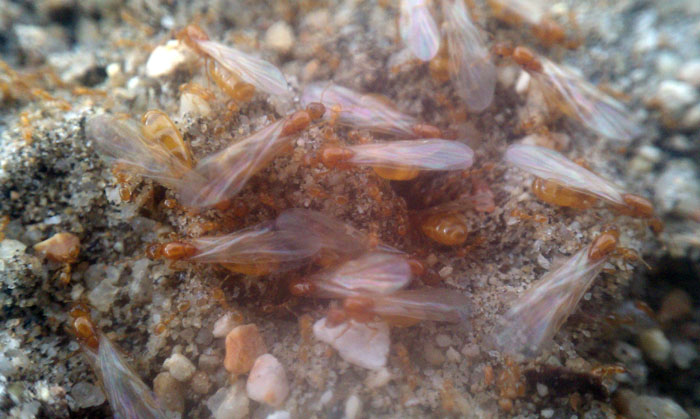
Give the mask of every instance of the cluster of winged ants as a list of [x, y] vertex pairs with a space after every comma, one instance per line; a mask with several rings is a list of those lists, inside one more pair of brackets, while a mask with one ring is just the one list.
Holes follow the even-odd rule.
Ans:
[[[329, 82], [308, 84], [299, 97], [303, 108], [198, 161], [172, 121], [162, 111], [148, 111], [140, 123], [104, 113], [87, 121], [86, 134], [103, 156], [115, 162], [119, 172], [136, 173], [175, 191], [182, 206], [197, 209], [219, 208], [241, 191], [247, 182], [274, 159], [293, 148], [298, 135], [313, 124], [338, 125], [380, 134], [393, 140], [322, 148], [319, 160], [331, 170], [368, 167], [387, 180], [408, 181], [427, 171], [463, 171], [473, 166], [474, 154], [465, 142], [398, 110], [382, 96], [360, 93]], [[203, 236], [189, 240], [164, 243], [152, 252], [157, 256], [200, 264], [217, 264], [239, 274], [262, 276], [314, 264], [321, 267], [318, 273], [293, 283], [290, 290], [295, 295], [342, 301], [326, 315], [326, 324], [336, 326], [349, 322], [383, 321], [392, 325], [411, 325], [423, 320], [461, 322], [470, 316], [470, 300], [458, 291], [441, 288], [407, 288], [413, 277], [420, 274], [420, 264], [408, 255], [332, 217], [309, 209], [293, 208], [281, 212], [277, 218], [227, 235]], [[496, 76], [493, 58], [512, 59], [532, 77], [532, 85], [542, 93], [551, 109], [575, 120], [597, 135], [617, 140], [630, 140], [642, 132], [622, 105], [564, 67], [535, 54], [527, 48], [497, 45], [489, 51], [463, 0], [444, 0], [441, 5], [446, 43], [441, 41], [441, 35], [427, 0], [401, 0], [399, 25], [407, 53], [430, 63], [431, 71], [445, 65], [453, 86], [471, 112], [486, 110], [493, 100]], [[618, 252], [619, 231], [609, 227], [588, 245], [531, 286], [505, 313], [505, 325], [495, 342], [502, 350], [535, 354], [555, 335], [609, 259]], [[512, 144], [505, 151], [504, 162], [535, 176], [531, 191], [540, 200], [556, 206], [586, 209], [602, 203], [614, 212], [647, 220], [653, 229], [660, 228], [649, 200], [631, 193], [554, 150], [534, 145]], [[177, 38], [205, 60], [206, 75], [234, 101], [245, 102], [260, 93], [291, 101], [295, 97], [281, 72], [272, 64], [213, 40], [201, 29], [191, 24], [178, 33]], [[76, 332], [106, 388], [113, 408], [127, 418], [135, 412], [152, 416], [162, 415], [159, 406], [139, 377], [129, 369], [112, 344], [90, 323], [88, 310], [78, 308], [72, 312]], [[493, 195], [470, 192], [456, 202], [428, 210], [421, 230], [431, 239], [448, 246], [463, 243], [465, 234], [454, 214], [469, 208], [485, 211], [493, 210]], [[563, 29], [545, 15], [538, 1], [490, 0], [493, 16], [505, 22], [528, 26], [542, 43], [574, 44]], [[202, 91], [190, 86], [188, 93]]]

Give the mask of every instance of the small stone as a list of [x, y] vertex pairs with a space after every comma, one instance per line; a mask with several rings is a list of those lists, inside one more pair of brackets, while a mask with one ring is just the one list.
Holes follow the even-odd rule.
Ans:
[[65, 31], [61, 27], [55, 26], [45, 26], [16, 24], [13, 26], [18, 44], [25, 55], [29, 64], [37, 64], [43, 62], [47, 56], [53, 53], [68, 50], [68, 42]]
[[673, 344], [671, 352], [672, 359], [677, 366], [682, 369], [689, 369], [694, 360], [698, 358], [698, 353], [693, 344], [689, 342], [678, 342]]
[[161, 372], [155, 378], [153, 384], [154, 392], [158, 399], [163, 405], [168, 410], [176, 412], [184, 412], [184, 390], [182, 384], [177, 380], [168, 372]]
[[185, 91], [181, 93], [179, 107], [179, 117], [183, 118], [188, 115], [195, 117], [207, 117], [211, 112], [211, 108], [206, 99], [196, 94]]
[[677, 70], [680, 64], [680, 60], [677, 55], [669, 52], [663, 52], [658, 54], [655, 65], [657, 73], [663, 76], [673, 76]]
[[552, 409], [543, 409], [540, 413], [543, 418], [552, 418], [554, 415], [555, 411]]
[[663, 156], [661, 150], [656, 147], [646, 145], [639, 148], [635, 156], [629, 164], [630, 170], [639, 173], [647, 173], [651, 171], [656, 163], [660, 162]]
[[211, 331], [207, 328], [200, 328], [194, 340], [194, 341], [197, 345], [206, 346], [207, 346], [212, 342], [213, 338]]
[[114, 286], [108, 278], [105, 278], [92, 290], [88, 294], [88, 299], [89, 303], [101, 312], [107, 312], [113, 303], [120, 288]]
[[689, 316], [692, 312], [692, 301], [690, 295], [686, 292], [680, 289], [674, 289], [664, 296], [657, 316], [658, 320], [662, 323], [681, 320]]
[[542, 397], [546, 397], [548, 394], [548, 387], [545, 385], [541, 383], [537, 383], [536, 385], [536, 389], [539, 396]]
[[230, 311], [219, 318], [214, 324], [212, 330], [212, 335], [217, 338], [225, 337], [233, 328], [239, 325], [239, 323]]
[[674, 159], [667, 163], [663, 171], [656, 181], [655, 186], [655, 196], [661, 210], [665, 212], [675, 211], [682, 214], [691, 212], [700, 206], [700, 177], [698, 177], [696, 165], [691, 159]]
[[634, 363], [638, 362], [642, 360], [642, 353], [637, 347], [633, 346], [628, 343], [621, 341], [617, 341], [613, 347], [612, 353], [615, 358], [622, 362], [626, 365], [630, 365]]
[[656, 419], [660, 418], [669, 419], [686, 419], [691, 417], [676, 403], [670, 399], [661, 397], [645, 396], [640, 396], [629, 390], [622, 389], [617, 392], [614, 402], [619, 411], [631, 419]]
[[52, 261], [63, 263], [72, 263], [76, 261], [80, 251], [80, 241], [78, 237], [70, 233], [61, 232], [54, 235], [50, 238], [34, 245], [34, 250], [43, 255]]
[[289, 412], [285, 411], [275, 411], [267, 416], [266, 419], [291, 419], [291, 415]]
[[226, 352], [224, 363], [226, 370], [235, 374], [243, 374], [249, 372], [253, 365], [256, 358], [268, 351], [255, 323], [236, 327], [227, 335], [225, 340]]
[[392, 375], [386, 367], [385, 367], [369, 372], [364, 382], [364, 383], [368, 388], [373, 389], [379, 388], [384, 386], [388, 384], [392, 378]]
[[448, 335], [444, 334], [438, 334], [436, 337], [436, 343], [439, 347], [443, 348], [447, 348], [448, 347], [452, 344], [452, 340], [451, 339]]
[[0, 242], [0, 259], [8, 260], [13, 257], [21, 255], [24, 253], [27, 246], [18, 240], [6, 239], [1, 241]]
[[346, 419], [355, 419], [361, 416], [362, 412], [362, 402], [360, 398], [356, 394], [352, 394], [346, 401], [344, 411]]
[[249, 400], [244, 390], [245, 383], [241, 380], [239, 380], [230, 387], [219, 389], [216, 393], [206, 400], [205, 404], [209, 409], [215, 419], [241, 419], [248, 416], [249, 408]]
[[659, 107], [665, 112], [678, 118], [680, 112], [698, 100], [698, 95], [693, 86], [687, 83], [675, 80], [663, 80], [660, 84], [653, 98], [658, 102]]
[[682, 152], [686, 152], [690, 151], [694, 148], [694, 144], [689, 140], [687, 136], [680, 134], [672, 135], [672, 136], [666, 140], [666, 145], [671, 149], [675, 151]]
[[662, 160], [663, 156], [662, 152], [659, 148], [649, 145], [646, 145], [639, 147], [637, 153], [638, 155], [651, 163], [658, 163]]
[[459, 352], [452, 347], [449, 347], [446, 353], [446, 355], [447, 359], [451, 362], [458, 362], [461, 360], [461, 356]]
[[590, 371], [592, 367], [588, 361], [581, 357], [577, 357], [575, 358], [571, 358], [566, 360], [565, 366], [570, 369], [580, 372]]
[[445, 361], [445, 357], [442, 352], [435, 347], [432, 343], [426, 343], [424, 346], [424, 357], [430, 364], [434, 366], [438, 366], [442, 365]]
[[344, 360], [351, 363], [367, 369], [379, 369], [386, 364], [390, 344], [389, 327], [385, 322], [361, 323], [351, 320], [347, 322], [332, 326], [328, 325], [325, 317], [315, 323], [313, 327], [314, 336], [318, 339], [333, 346]]
[[289, 386], [285, 370], [281, 363], [271, 354], [264, 354], [256, 359], [248, 377], [246, 386], [248, 397], [258, 402], [267, 404], [274, 407], [279, 407], [284, 401], [289, 393]]
[[681, 128], [685, 129], [690, 130], [696, 129], [700, 127], [700, 103], [691, 107], [684, 115], [681, 119], [680, 124]]
[[114, 79], [115, 78], [120, 78], [123, 74], [121, 70], [121, 65], [118, 63], [114, 62], [109, 64], [108, 64], [105, 69], [108, 78]]
[[320, 8], [322, 9], [312, 10], [305, 14], [303, 18], [303, 25], [308, 26], [318, 31], [323, 30], [328, 26], [330, 19], [330, 15], [328, 10], [324, 8]]
[[664, 364], [669, 358], [671, 350], [671, 344], [660, 329], [654, 328], [652, 329], [648, 329], [639, 334], [639, 339], [640, 347], [646, 356], [653, 361], [659, 364]]
[[132, 266], [132, 279], [128, 286], [128, 293], [131, 302], [137, 305], [142, 305], [151, 301], [153, 293], [153, 282], [151, 278], [148, 274], [148, 268], [151, 262], [147, 259], [142, 259], [135, 262]]
[[448, 275], [451, 275], [453, 271], [453, 268], [450, 266], [444, 266], [444, 267], [440, 269], [438, 273], [441, 278], [446, 278], [450, 276]]
[[218, 355], [205, 353], [205, 354], [200, 355], [198, 362], [199, 368], [205, 371], [212, 372], [217, 371], [220, 367], [221, 363], [221, 359]]
[[679, 80], [683, 81], [695, 87], [700, 87], [700, 59], [695, 59], [689, 61], [682, 65], [678, 72], [677, 76]]
[[478, 345], [473, 343], [468, 343], [470, 344], [465, 344], [465, 345], [461, 350], [462, 355], [463, 355], [467, 358], [471, 359], [472, 358], [476, 358], [480, 353], [480, 349]]
[[291, 27], [285, 21], [278, 21], [269, 27], [265, 35], [265, 42], [268, 47], [282, 54], [289, 52], [294, 44], [295, 40], [295, 37]]
[[515, 85], [515, 89], [518, 94], [523, 95], [527, 93], [529, 89], [529, 85], [530, 83], [531, 77], [528, 72], [522, 70], [517, 80]]
[[211, 382], [208, 375], [202, 371], [197, 371], [192, 376], [190, 384], [194, 392], [200, 394], [207, 394], [211, 388]]
[[163, 367], [168, 370], [173, 377], [179, 381], [183, 382], [189, 380], [195, 372], [196, 368], [189, 359], [182, 355], [177, 353], [175, 353], [163, 362]]
[[47, 56], [49, 65], [59, 74], [62, 81], [66, 83], [80, 83], [84, 81], [90, 81], [91, 78], [97, 71], [98, 66], [94, 54], [87, 52], [80, 52], [71, 51], [53, 54]]
[[81, 381], [72, 386], [70, 394], [79, 408], [85, 408], [102, 405], [105, 401], [105, 396], [101, 389], [97, 386], [87, 382]]
[[161, 45], [155, 48], [151, 53], [146, 63], [145, 72], [148, 77], [155, 78], [168, 75], [172, 73], [179, 67], [184, 65], [189, 61], [188, 52], [185, 46], [181, 44], [178, 40], [170, 40], [165, 45]]

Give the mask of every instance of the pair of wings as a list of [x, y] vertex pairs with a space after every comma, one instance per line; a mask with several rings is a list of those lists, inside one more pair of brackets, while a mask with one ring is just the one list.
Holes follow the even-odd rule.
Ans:
[[314, 101], [324, 104], [327, 110], [325, 115], [326, 119], [334, 120], [340, 124], [386, 134], [408, 137], [414, 137], [413, 126], [418, 122], [415, 118], [399, 111], [385, 98], [370, 94], [363, 94], [332, 83], [312, 83], [305, 88], [301, 97], [301, 106], [306, 106]]
[[556, 151], [543, 147], [520, 144], [508, 146], [503, 160], [540, 178], [550, 180], [577, 191], [586, 194], [605, 200], [614, 204], [625, 205], [623, 197], [624, 191], [618, 186], [606, 179], [575, 163]]
[[[496, 72], [483, 38], [479, 30], [473, 22], [463, 0], [443, 0], [442, 5], [449, 56], [448, 67], [450, 77], [459, 95], [471, 111], [480, 112], [489, 106], [492, 102], [495, 88]], [[431, 13], [427, 0], [401, 0], [399, 23], [401, 37], [413, 54], [422, 61], [428, 61], [434, 58], [440, 49], [440, 32]]]
[[103, 114], [91, 118], [86, 124], [86, 135], [94, 141], [99, 152], [110, 159], [134, 169], [143, 176], [154, 180], [179, 192], [183, 204], [193, 207], [210, 207], [234, 196], [242, 189], [251, 177], [263, 168], [290, 145], [294, 137], [281, 135], [288, 118], [284, 118], [267, 126], [245, 138], [202, 160], [192, 169], [186, 165], [162, 144], [144, 136], [135, 122]]
[[106, 337], [106, 336], [99, 334], [99, 345], [97, 351], [88, 348], [84, 348], [88, 360], [102, 385], [113, 412], [115, 418], [130, 419], [128, 418], [163, 419], [168, 417], [157, 399], [148, 386], [143, 382], [139, 376], [128, 364], [116, 346]]
[[408, 140], [379, 143], [365, 144], [347, 147], [354, 154], [348, 161], [353, 164], [392, 169], [412, 168], [424, 171], [466, 170], [473, 164], [473, 151], [462, 142], [439, 139], [421, 139], [419, 140]]
[[535, 353], [554, 336], [577, 306], [581, 298], [590, 287], [607, 262], [607, 257], [594, 261], [589, 258], [590, 245], [567, 260], [561, 267], [548, 273], [543, 277], [531, 285], [529, 289], [522, 294], [504, 316], [505, 326], [496, 338], [497, 344], [508, 351], [516, 352]]
[[405, 256], [393, 253], [374, 252], [366, 254], [356, 259], [349, 261], [338, 267], [323, 271], [309, 278], [314, 285], [314, 296], [324, 298], [345, 298], [360, 297], [373, 303], [367, 309], [379, 316], [450, 322], [458, 322], [466, 319], [470, 311], [470, 304], [466, 297], [455, 290], [432, 288], [409, 290], [403, 289], [410, 283], [412, 275], [410, 266]]

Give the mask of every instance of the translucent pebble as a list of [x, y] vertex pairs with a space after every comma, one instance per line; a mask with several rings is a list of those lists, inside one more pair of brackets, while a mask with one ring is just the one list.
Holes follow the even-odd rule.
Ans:
[[247, 417], [249, 409], [249, 400], [245, 391], [245, 385], [243, 381], [239, 380], [232, 386], [219, 389], [216, 393], [206, 400], [206, 404], [215, 419], [240, 419]]
[[333, 346], [344, 360], [351, 363], [367, 369], [379, 369], [386, 364], [390, 343], [388, 326], [385, 322], [363, 323], [352, 321], [335, 326], [328, 325], [327, 318], [322, 318], [313, 325], [313, 331], [316, 338]]
[[258, 330], [257, 326], [253, 324], [236, 326], [226, 337], [225, 345], [226, 347], [226, 354], [224, 362], [225, 369], [236, 374], [242, 374], [250, 371], [256, 359], [261, 355], [267, 352], [265, 344]]
[[9, 259], [15, 256], [23, 254], [27, 246], [21, 242], [16, 240], [8, 239], [0, 241], [0, 259]]
[[79, 408], [85, 408], [102, 405], [106, 399], [104, 394], [98, 386], [87, 382], [81, 381], [72, 386], [70, 396], [75, 400], [76, 404]]
[[265, 354], [257, 358], [249, 375], [246, 386], [248, 397], [258, 402], [267, 404], [271, 406], [278, 407], [284, 402], [289, 393], [289, 386], [285, 370], [281, 363], [273, 356], [269, 354]]
[[163, 366], [165, 368], [170, 372], [173, 377], [179, 381], [186, 381], [190, 379], [195, 372], [196, 368], [189, 359], [182, 355], [177, 353], [172, 355], [164, 361]]

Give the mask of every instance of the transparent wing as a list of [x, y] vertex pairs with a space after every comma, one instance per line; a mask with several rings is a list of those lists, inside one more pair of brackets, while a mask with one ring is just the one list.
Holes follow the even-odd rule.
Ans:
[[415, 118], [400, 112], [391, 104], [375, 95], [358, 93], [347, 88], [333, 84], [315, 83], [306, 87], [302, 93], [301, 104], [305, 106], [312, 102], [322, 102], [326, 107], [327, 111], [324, 118], [329, 119], [336, 118], [338, 123], [356, 128], [363, 129], [389, 134], [407, 136], [414, 136], [412, 128], [416, 123]]
[[193, 240], [192, 244], [198, 249], [198, 253], [190, 260], [203, 263], [221, 263], [244, 264], [254, 263], [258, 264], [273, 263], [279, 268], [280, 264], [291, 267], [312, 257], [319, 251], [318, 243], [308, 240], [303, 236], [287, 231], [281, 231], [274, 229], [274, 222], [260, 224], [228, 235], [212, 237], [201, 237]]
[[86, 136], [94, 142], [99, 153], [109, 160], [118, 162], [132, 169], [145, 177], [153, 179], [165, 185], [173, 187], [177, 185], [181, 176], [189, 171], [189, 168], [171, 153], [159, 142], [150, 141], [142, 135], [140, 126], [135, 121], [119, 119], [106, 114], [102, 114], [92, 117], [86, 124]]
[[458, 291], [441, 288], [425, 288], [423, 289], [398, 291], [392, 294], [373, 297], [373, 305], [372, 310], [376, 315], [391, 317], [399, 317], [420, 320], [428, 320], [458, 323], [467, 319], [471, 310], [471, 304], [467, 298]]
[[193, 170], [184, 177], [179, 188], [182, 203], [188, 206], [197, 207], [209, 207], [234, 196], [241, 190], [252, 176], [265, 167], [291, 144], [293, 136], [281, 136], [282, 128], [287, 119], [282, 119], [266, 127], [214, 154], [200, 161]]
[[402, 0], [400, 10], [399, 28], [403, 40], [409, 47], [415, 56], [423, 61], [429, 61], [437, 54], [440, 44], [440, 34], [436, 23], [431, 13], [426, 0]]
[[148, 386], [146, 386], [136, 372], [132, 369], [109, 339], [104, 336], [100, 336], [99, 345], [96, 361], [97, 368], [95, 368], [103, 384], [106, 394], [115, 417], [124, 418], [168, 418]]
[[490, 105], [493, 99], [496, 79], [496, 72], [495, 67], [491, 60], [490, 55], [479, 30], [472, 21], [463, 0], [443, 0], [443, 11], [446, 21], [446, 30], [448, 45], [448, 50], [450, 58], [448, 67], [451, 79], [458, 93], [470, 110], [477, 112], [482, 111]]
[[605, 94], [570, 70], [558, 65], [542, 57], [542, 72], [533, 74], [545, 87], [554, 90], [559, 98], [568, 106], [572, 115], [593, 132], [610, 139], [628, 141], [640, 136], [643, 132], [641, 128], [633, 119], [629, 112], [620, 102]]
[[554, 150], [538, 146], [515, 144], [507, 148], [504, 159], [509, 163], [538, 177], [554, 181], [562, 185], [584, 193], [589, 194], [619, 205], [625, 205], [622, 195], [624, 193], [620, 187], [573, 162]]
[[[290, 232], [306, 239], [316, 241], [321, 249], [326, 249], [343, 256], [350, 257], [356, 257], [366, 252], [370, 245], [367, 235], [351, 226], [346, 224], [339, 220], [316, 211], [298, 208], [286, 210], [280, 214], [276, 220], [276, 229]], [[398, 250], [380, 243], [375, 250], [392, 253], [403, 253]]]
[[603, 258], [594, 262], [590, 261], [588, 255], [590, 245], [574, 255], [560, 267], [554, 271], [548, 273], [529, 288], [514, 304], [504, 317], [505, 323], [505, 328], [497, 337], [497, 343], [505, 349], [515, 352], [535, 353], [554, 336], [569, 316], [576, 308], [582, 296], [589, 288], [602, 269], [607, 259]]
[[324, 271], [311, 277], [319, 297], [334, 298], [341, 298], [355, 295], [376, 294], [390, 294], [408, 285], [412, 275], [410, 266], [405, 257], [399, 254], [378, 252], [373, 252], [347, 262], [336, 268]]
[[355, 154], [349, 161], [356, 164], [387, 168], [404, 168], [408, 167], [425, 171], [433, 170], [437, 171], [444, 170], [463, 170], [469, 168], [473, 162], [473, 151], [466, 145], [460, 142], [440, 139], [423, 139], [419, 140], [409, 140], [359, 145], [348, 147]]
[[259, 90], [274, 96], [291, 97], [292, 93], [281, 71], [271, 63], [215, 41], [207, 40], [195, 40], [202, 50], [224, 67], [238, 76], [242, 80], [253, 85]]

